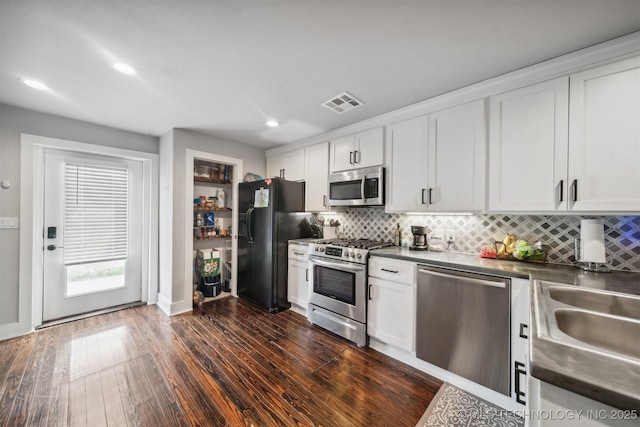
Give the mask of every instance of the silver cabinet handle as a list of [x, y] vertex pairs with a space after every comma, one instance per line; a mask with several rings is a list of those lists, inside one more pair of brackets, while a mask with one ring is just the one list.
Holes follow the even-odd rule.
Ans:
[[309, 279], [308, 274], [309, 273], [309, 269], [307, 268], [305, 271], [305, 279], [308, 283]]
[[327, 205], [327, 196], [325, 195], [323, 195], [323, 206], [326, 207]]
[[349, 162], [350, 164], [354, 164], [353, 155], [353, 151], [351, 151], [350, 154], [350, 158]]
[[433, 190], [434, 189], [430, 188], [428, 190], [428, 204], [433, 204], [432, 198], [432, 194]]
[[298, 252], [294, 252], [295, 255], [304, 256], [304, 253]]
[[572, 183], [572, 198], [573, 202], [576, 202], [578, 199], [578, 183], [577, 179], [574, 179]]
[[359, 154], [358, 156], [359, 151], [354, 151], [354, 162], [355, 164], [359, 164], [360, 163], [360, 159]]
[[398, 274], [399, 271], [397, 270], [391, 270], [383, 268], [381, 268], [381, 271], [387, 272], [389, 273]]
[[422, 204], [426, 204], [425, 199], [425, 195], [426, 189], [422, 189], [421, 192], [421, 202]]
[[369, 290], [368, 294], [369, 300], [372, 300], [373, 298], [373, 285], [370, 284], [369, 286]]

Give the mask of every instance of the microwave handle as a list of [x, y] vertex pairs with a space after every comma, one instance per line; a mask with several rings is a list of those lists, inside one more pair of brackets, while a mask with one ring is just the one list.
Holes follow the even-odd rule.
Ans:
[[366, 177], [365, 175], [362, 179], [361, 184], [361, 190], [362, 200], [365, 200], [365, 187]]

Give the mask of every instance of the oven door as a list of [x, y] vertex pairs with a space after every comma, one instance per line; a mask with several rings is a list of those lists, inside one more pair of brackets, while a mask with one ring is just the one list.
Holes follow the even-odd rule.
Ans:
[[334, 260], [328, 260], [309, 256], [310, 276], [310, 287], [311, 291], [310, 302], [312, 304], [362, 323], [366, 323], [366, 265]]

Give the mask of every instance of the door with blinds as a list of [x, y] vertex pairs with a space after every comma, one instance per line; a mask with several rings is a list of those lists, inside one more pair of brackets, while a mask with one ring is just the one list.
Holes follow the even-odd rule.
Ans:
[[44, 175], [44, 215], [43, 322], [140, 301], [142, 288], [142, 163], [137, 161], [52, 150], [45, 150]]

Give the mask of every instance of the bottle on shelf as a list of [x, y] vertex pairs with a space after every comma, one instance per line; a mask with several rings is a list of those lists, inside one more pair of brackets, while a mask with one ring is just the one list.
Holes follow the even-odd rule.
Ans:
[[401, 224], [397, 223], [397, 227], [395, 231], [395, 243], [394, 241], [395, 246], [400, 246], [401, 244], [402, 239], [401, 238], [401, 232], [400, 225]]

